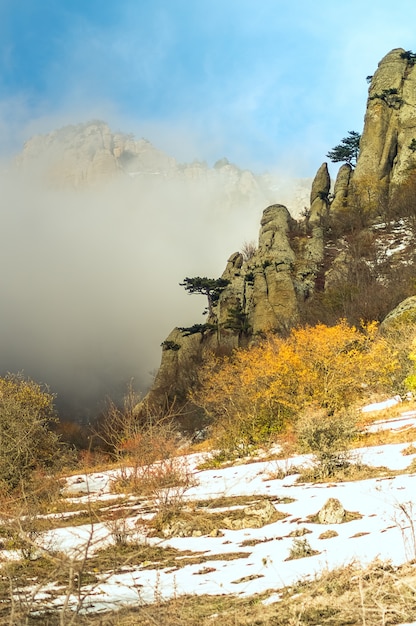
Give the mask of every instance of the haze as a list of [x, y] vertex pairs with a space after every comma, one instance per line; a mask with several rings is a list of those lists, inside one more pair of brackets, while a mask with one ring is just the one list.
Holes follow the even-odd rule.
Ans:
[[[411, 0], [337, 3], [324, 0], [318, 6], [306, 0], [295, 2], [240, 0], [171, 0], [103, 2], [99, 0], [22, 1], [4, 0], [0, 3], [0, 155], [4, 160], [1, 177], [1, 263], [2, 315], [0, 321], [0, 371], [21, 371], [46, 383], [85, 420], [104, 396], [118, 394], [131, 377], [145, 390], [160, 359], [160, 344], [173, 326], [199, 322], [204, 301], [187, 295], [177, 284], [187, 275], [220, 275], [230, 254], [246, 240], [256, 239], [263, 205], [257, 203], [224, 211], [220, 190], [172, 183], [162, 186], [110, 183], [85, 191], [54, 191], [43, 185], [34, 170], [28, 178], [18, 177], [8, 163], [32, 135], [95, 118], [106, 120], [112, 128], [144, 137], [179, 161], [206, 160], [210, 165], [224, 156], [242, 168], [271, 172], [284, 179], [313, 177], [328, 152], [351, 128], [361, 132], [367, 94], [366, 76], [374, 73], [378, 62], [392, 47], [415, 49], [414, 29], [416, 6]], [[280, 192], [272, 201], [285, 201]]]
[[51, 189], [47, 184], [9, 168], [0, 178], [2, 191], [0, 245], [2, 312], [0, 331], [1, 372], [23, 370], [25, 374], [48, 384], [59, 396], [60, 404], [83, 419], [95, 411], [106, 395], [118, 398], [132, 377], [140, 390], [146, 390], [160, 361], [160, 344], [175, 325], [186, 326], [203, 320], [204, 299], [198, 296], [190, 297], [178, 284], [185, 276], [202, 275], [217, 277], [222, 273], [229, 255], [240, 248], [245, 240], [256, 239], [263, 205], [239, 204], [227, 208], [224, 204], [224, 193], [213, 185], [172, 180], [162, 183], [144, 179], [136, 180], [126, 176], [84, 189], [73, 190]]

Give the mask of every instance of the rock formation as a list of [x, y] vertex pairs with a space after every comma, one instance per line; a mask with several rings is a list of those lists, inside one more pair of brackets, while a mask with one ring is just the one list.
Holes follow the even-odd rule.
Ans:
[[380, 62], [370, 84], [364, 127], [360, 144], [360, 152], [354, 176], [355, 184], [375, 187], [379, 198], [384, 193], [391, 197], [396, 187], [404, 182], [412, 169], [416, 166], [416, 152], [411, 142], [416, 138], [416, 78], [415, 55], [401, 48], [397, 48], [388, 53]]
[[339, 500], [335, 498], [329, 498], [323, 506], [318, 513], [318, 519], [320, 524], [339, 524], [343, 522], [345, 517], [345, 512], [344, 508]]
[[181, 363], [204, 359], [204, 350], [227, 349], [247, 344], [268, 331], [285, 332], [300, 322], [304, 323], [303, 311], [307, 302], [326, 303], [326, 311], [322, 308], [316, 321], [322, 321], [327, 311], [348, 318], [349, 306], [356, 299], [358, 323], [360, 319], [382, 319], [408, 292], [414, 278], [416, 223], [416, 206], [406, 225], [402, 219], [401, 207], [396, 204], [392, 221], [392, 201], [396, 193], [416, 170], [416, 54], [396, 48], [383, 58], [371, 80], [364, 127], [355, 171], [349, 163], [341, 166], [332, 191], [327, 164], [323, 162], [313, 181], [310, 196], [310, 206], [303, 219], [295, 220], [283, 204], [272, 204], [263, 211], [257, 249], [248, 259], [237, 251], [230, 256], [222, 276], [228, 283], [201, 333], [190, 335], [175, 329], [164, 344], [160, 374], [149, 397], [158, 389], [166, 389], [166, 380], [174, 391], [178, 381], [185, 392]]
[[221, 278], [229, 281], [203, 328], [194, 333], [175, 328], [163, 343], [161, 365], [148, 399], [170, 395], [173, 389], [175, 395], [184, 395], [191, 384], [190, 374], [203, 359], [206, 352], [221, 347], [230, 349], [246, 343], [249, 339], [270, 331], [285, 332], [300, 321], [299, 304], [315, 289], [315, 283], [323, 258], [323, 228], [317, 224], [313, 225], [307, 235], [299, 228], [299, 224], [290, 215], [285, 206], [277, 204], [264, 209], [257, 248], [249, 259], [244, 259], [241, 253], [235, 252], [229, 258]]
[[397, 323], [407, 323], [411, 322], [413, 325], [416, 321], [416, 296], [410, 296], [401, 302], [386, 316], [381, 325], [381, 330], [389, 328], [392, 324]]
[[310, 220], [314, 222], [318, 222], [327, 214], [329, 207], [329, 194], [331, 182], [328, 170], [327, 164], [323, 163], [319, 169], [313, 181], [310, 197]]
[[331, 212], [335, 212], [340, 211], [346, 208], [348, 195], [348, 190], [351, 177], [352, 173], [352, 168], [350, 164], [345, 164], [340, 167], [335, 183], [333, 194], [333, 199], [331, 205]]

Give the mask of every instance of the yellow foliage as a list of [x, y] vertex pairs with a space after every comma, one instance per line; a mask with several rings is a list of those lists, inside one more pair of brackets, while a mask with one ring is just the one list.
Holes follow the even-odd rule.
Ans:
[[54, 396], [47, 391], [39, 384], [31, 380], [26, 380], [20, 375], [9, 374], [5, 377], [0, 379], [0, 400], [4, 402], [7, 399], [11, 399], [23, 408], [30, 408], [46, 414], [52, 412], [53, 408]]
[[235, 445], [245, 448], [266, 438], [282, 427], [287, 419], [291, 419], [308, 405], [320, 406], [330, 413], [357, 401], [365, 386], [389, 387], [392, 375], [398, 366], [397, 359], [385, 340], [377, 334], [377, 323], [370, 323], [359, 330], [341, 320], [337, 325], [329, 327], [322, 324], [294, 329], [287, 339], [271, 335], [254, 347], [236, 350], [232, 356], [224, 359], [212, 357], [202, 368], [200, 389], [192, 394], [192, 400], [204, 409], [214, 422], [214, 435], [223, 442], [225, 438], [231, 448]]
[[54, 396], [37, 383], [29, 379], [25, 380], [21, 375], [10, 374], [0, 380], [0, 488], [5, 489], [12, 489], [23, 482], [28, 480], [35, 470], [50, 468], [56, 457], [59, 447], [58, 437], [49, 428], [50, 423], [55, 420], [54, 401]]

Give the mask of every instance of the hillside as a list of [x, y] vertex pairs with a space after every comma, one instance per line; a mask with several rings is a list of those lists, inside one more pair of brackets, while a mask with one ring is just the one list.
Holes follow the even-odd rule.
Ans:
[[[6, 625], [11, 614], [16, 624], [100, 624], [178, 626], [202, 626], [219, 620], [225, 625], [359, 624], [363, 619], [368, 626], [408, 622], [416, 617], [414, 590], [415, 569], [414, 502], [409, 498], [415, 484], [415, 410], [403, 407], [394, 420], [384, 419], [367, 428], [362, 447], [352, 450], [353, 471], [350, 479], [338, 477], [330, 482], [309, 482], [305, 477], [314, 460], [309, 455], [285, 455], [281, 446], [274, 446], [261, 455], [233, 466], [203, 469], [213, 459], [210, 453], [195, 453], [170, 459], [170, 470], [187, 477], [185, 482], [167, 487], [155, 483], [152, 494], [131, 493], [126, 480], [135, 470], [127, 464], [105, 471], [86, 472], [67, 477], [61, 497], [54, 500], [55, 511], [18, 520], [11, 509], [3, 519], [2, 567], [7, 583], [1, 586], [0, 621]], [[375, 441], [369, 431], [382, 433], [402, 443], [366, 447]], [[140, 474], [139, 484], [144, 488], [147, 474]]]

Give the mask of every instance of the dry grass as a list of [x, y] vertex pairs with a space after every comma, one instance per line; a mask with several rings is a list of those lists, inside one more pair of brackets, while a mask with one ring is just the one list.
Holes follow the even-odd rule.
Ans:
[[[186, 507], [176, 507], [159, 511], [149, 524], [154, 528], [154, 533], [157, 537], [163, 535], [163, 531], [167, 524], [173, 525], [179, 522], [186, 530], [186, 537], [195, 533], [202, 535], [207, 535], [220, 529], [227, 529], [237, 528], [232, 524], [241, 520], [244, 516], [242, 508], [252, 505], [260, 505], [265, 502], [275, 500], [264, 497], [256, 498], [243, 496], [236, 498], [231, 497], [220, 499], [216, 501], [215, 509], [220, 508], [225, 509], [220, 511], [212, 510], [214, 505]], [[247, 515], [251, 520], [247, 527], [259, 527], [276, 522], [287, 517], [287, 514], [275, 510], [273, 514], [265, 521], [256, 526], [256, 521], [260, 522], [260, 518], [254, 520], [254, 516]], [[239, 508], [230, 510], [229, 506], [238, 506]], [[217, 502], [222, 502], [221, 506]]]
[[413, 443], [409, 445], [409, 446], [402, 450], [402, 455], [406, 456], [415, 455], [416, 453], [416, 448], [414, 444]]
[[[140, 596], [136, 607], [97, 616], [72, 616], [68, 622], [63, 622], [58, 615], [27, 616], [24, 609], [10, 621], [10, 589], [25, 591], [35, 584], [42, 588], [53, 583], [63, 589], [68, 585], [69, 559], [62, 554], [50, 552], [35, 560], [25, 559], [3, 565], [0, 583], [0, 626], [66, 626], [70, 623], [76, 626], [211, 626], [216, 623], [225, 626], [296, 626], [389, 625], [416, 619], [416, 570], [411, 564], [398, 568], [377, 561], [364, 571], [356, 564], [331, 572], [327, 572], [312, 582], [302, 581], [278, 592], [282, 596], [278, 603], [267, 606], [261, 603], [268, 593], [244, 599], [233, 596], [178, 596], [167, 602], [162, 602], [158, 588], [154, 590], [154, 604], [140, 606]], [[178, 569], [186, 565], [202, 565], [195, 575], [213, 571], [212, 560], [241, 559], [249, 557], [250, 550], [218, 555], [178, 550], [131, 541], [129, 536], [127, 541], [98, 551], [79, 564], [83, 584], [96, 585], [99, 578], [130, 569]], [[159, 533], [166, 518], [183, 520], [192, 532], [207, 534], [218, 529], [230, 527], [230, 521], [241, 518], [243, 508], [267, 499], [275, 505], [292, 501], [288, 498], [268, 498], [248, 496], [226, 497], [187, 503], [181, 492], [177, 502], [168, 502], [161, 515], [155, 517], [154, 525]], [[133, 502], [123, 497], [109, 505], [95, 503], [87, 506], [58, 500], [46, 504], [42, 512], [63, 513], [55, 517], [39, 518], [35, 524], [40, 533], [51, 528], [99, 522], [110, 523], [115, 520], [139, 515], [143, 498], [136, 497]], [[351, 463], [329, 478], [332, 482], [338, 482], [392, 476], [406, 472], [416, 472], [416, 459], [409, 458], [409, 467], [403, 471], [393, 471], [385, 467], [375, 468]], [[361, 434], [353, 445], [379, 445], [389, 443], [409, 443], [403, 454], [416, 455], [416, 429], [404, 431], [383, 431], [371, 434]], [[305, 533], [300, 529], [291, 534], [299, 555], [291, 558], [309, 557], [307, 539], [300, 539]], [[395, 416], [414, 407], [403, 404], [371, 417], [376, 420]], [[166, 485], [167, 476], [163, 473], [147, 490], [153, 495], [155, 491], [171, 486], [172, 475]], [[247, 548], [270, 539], [247, 539], [236, 549]], [[313, 470], [304, 470], [300, 480], [321, 482], [312, 476]], [[290, 436], [282, 458], [288, 458], [289, 447], [294, 452]], [[267, 524], [287, 516], [277, 511]], [[320, 534], [320, 539], [336, 536], [334, 530]], [[347, 512], [346, 522], [361, 516], [357, 513]], [[4, 528], [3, 540], [14, 540]], [[74, 516], [64, 517], [63, 512], [72, 512]], [[181, 482], [175, 474], [173, 485]], [[263, 457], [251, 461], [265, 461]], [[189, 484], [187, 475], [184, 488]], [[316, 521], [312, 516], [308, 521]]]
[[[222, 496], [205, 500], [196, 500], [192, 502], [192, 506], [197, 509], [229, 508], [235, 506], [248, 506], [259, 500], [259, 499], [250, 495], [242, 495], [240, 496]], [[274, 497], [272, 498], [262, 498], [264, 499], [268, 499], [275, 504], [288, 504], [294, 502], [294, 498], [288, 497]]]
[[372, 433], [361, 433], [356, 439], [354, 443], [354, 447], [375, 446], [403, 443], [411, 443], [416, 441], [416, 428], [409, 428], [405, 430], [384, 430]]
[[[269, 594], [264, 594], [250, 598], [240, 598], [233, 596], [178, 596], [167, 602], [161, 601], [156, 592], [154, 604], [135, 607], [94, 617], [77, 617], [73, 626], [211, 626], [218, 624], [222, 626], [351, 626], [386, 626], [412, 621], [416, 618], [416, 568], [410, 564], [397, 568], [386, 562], [376, 561], [364, 570], [355, 564], [330, 572], [326, 572], [311, 582], [301, 581], [280, 591], [280, 601], [269, 605], [261, 603]], [[33, 618], [27, 622], [28, 626], [58, 626], [58, 619], [42, 615], [42, 619]], [[5, 625], [9, 623], [4, 620], [0, 624]]]
[[137, 543], [130, 543], [123, 545], [112, 545], [97, 552], [88, 562], [88, 570], [93, 572], [96, 571], [102, 572], [111, 571], [112, 575], [122, 568], [124, 572], [127, 566], [134, 566], [134, 570], [141, 569], [153, 569], [176, 568], [182, 567], [186, 565], [198, 564], [219, 559], [224, 560], [232, 560], [242, 558], [246, 558], [251, 554], [248, 552], [235, 552], [218, 555], [206, 554], [203, 552], [181, 551], [171, 547], [163, 547]]

